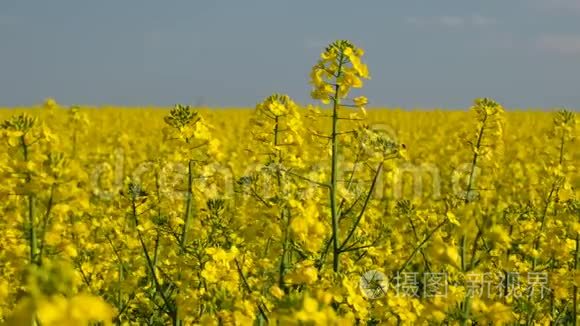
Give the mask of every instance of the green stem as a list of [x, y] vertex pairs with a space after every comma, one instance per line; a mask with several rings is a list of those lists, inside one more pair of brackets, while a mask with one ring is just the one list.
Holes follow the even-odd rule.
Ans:
[[[546, 218], [548, 213], [549, 206], [552, 201], [552, 198], [557, 188], [555, 183], [554, 181], [551, 188], [545, 203], [544, 209], [543, 209], [541, 218], [540, 235], [537, 236], [534, 241], [534, 248], [536, 251], [540, 249], [540, 236], [543, 231], [544, 231], [545, 227]], [[536, 270], [537, 264], [537, 257], [536, 255], [533, 259], [532, 266], [532, 271]]]
[[191, 221], [192, 210], [193, 196], [193, 161], [189, 159], [188, 166], [188, 181], [186, 205], [185, 210], [185, 217], [180, 240], [180, 248], [183, 253], [187, 242], [187, 234]]
[[[187, 195], [185, 211], [185, 217], [180, 240], [180, 253], [183, 254], [187, 243], [187, 235], [191, 222], [192, 211], [193, 197], [193, 161], [189, 159], [188, 164], [188, 180]], [[182, 325], [182, 321], [179, 318], [179, 307], [175, 307], [173, 326], [178, 326]], [[178, 275], [178, 279], [181, 279], [181, 275]]]
[[[475, 149], [472, 160], [471, 168], [468, 181], [466, 195], [464, 202], [467, 204], [471, 201], [471, 193], [473, 189], [475, 173], [477, 166], [479, 155], [479, 150], [481, 149], [481, 145], [485, 129], [485, 125], [488, 118], [488, 114], [485, 114], [481, 122], [481, 126], [478, 132], [478, 136]], [[466, 273], [467, 257], [467, 239], [466, 235], [462, 235], [461, 240], [461, 248], [460, 246], [461, 253], [461, 268], [462, 272]], [[462, 311], [461, 324], [462, 326], [467, 325], [467, 320], [469, 319], [470, 311], [470, 306], [471, 298], [466, 296], [462, 304]]]
[[74, 158], [76, 157], [77, 147], [77, 130], [76, 125], [74, 129], [73, 128], [72, 143], [72, 158]]
[[[577, 326], [578, 310], [577, 312], [578, 300], [578, 286], [575, 284], [573, 288], [573, 324]], [[576, 242], [575, 256], [574, 265], [574, 269], [577, 273], [578, 271], [580, 256], [580, 233], [577, 233], [575, 242]]]
[[560, 166], [563, 162], [564, 156], [565, 135], [565, 134], [563, 131], [561, 138], [559, 150], [559, 162]]
[[[507, 303], [507, 301], [509, 293], [509, 287], [508, 289], [509, 284], [508, 279], [509, 275], [509, 271], [505, 270], [504, 271], [504, 278], [505, 282], [504, 291], [504, 303]], [[509, 264], [511, 254], [512, 252], [510, 247], [506, 251], [506, 262], [508, 262]], [[513, 232], [514, 228], [512, 224], [510, 224], [509, 236], [511, 239]]]
[[[31, 193], [27, 195], [28, 205], [28, 227], [29, 249], [30, 247], [29, 255], [29, 259], [31, 264], [36, 264], [37, 242], [36, 224], [36, 220], [35, 213], [36, 215], [35, 195]], [[26, 142], [25, 135], [20, 136], [20, 141], [23, 152], [24, 161], [28, 163], [29, 157], [29, 152], [28, 145]], [[26, 184], [30, 184], [32, 177], [28, 172], [26, 178]]]
[[179, 325], [178, 312], [177, 308], [169, 298], [165, 294], [158, 279], [153, 262], [146, 245], [143, 239], [143, 237], [139, 228], [139, 224], [137, 210], [137, 206], [134, 198], [131, 203], [132, 214], [137, 232], [138, 238], [146, 260], [148, 268], [152, 276], [156, 290], [160, 294], [163, 301], [166, 306], [170, 311], [170, 316], [173, 321], [173, 325]]
[[470, 317], [471, 297], [472, 296], [468, 296], [464, 301], [463, 303], [461, 319], [461, 325], [467, 325], [467, 321], [468, 321]]
[[[234, 259], [238, 273], [242, 280], [242, 284], [250, 296], [253, 292], [247, 280], [239, 263], [238, 259]], [[257, 306], [258, 309], [263, 319], [267, 322], [269, 320], [266, 313], [267, 308], [258, 301]]]
[[[284, 233], [282, 243], [282, 251], [280, 259], [279, 268], [278, 284], [281, 289], [285, 291], [286, 290], [285, 279], [285, 275], [288, 268], [288, 256], [290, 236], [289, 228], [290, 226], [290, 213], [286, 207], [283, 207], [280, 213], [280, 219], [282, 224], [282, 228]], [[274, 148], [277, 152], [278, 163], [276, 173], [277, 182], [279, 195], [280, 197], [284, 195], [281, 169], [282, 155], [281, 151], [277, 148]], [[279, 145], [279, 116], [275, 116], [274, 137], [273, 144], [275, 147]]]
[[363, 217], [373, 192], [374, 192], [377, 180], [381, 172], [383, 166], [383, 162], [381, 162], [378, 167], [367, 195], [358, 217], [347, 236], [338, 249], [342, 252], [345, 247], [347, 246], [349, 241], [354, 234], [359, 225], [359, 224]]
[[442, 222], [437, 225], [415, 248], [411, 254], [406, 260], [403, 264], [401, 268], [396, 272], [399, 273], [405, 270], [408, 265], [416, 255], [419, 251], [431, 238], [435, 233], [449, 221], [446, 217]]
[[[286, 290], [285, 280], [285, 276], [287, 268], [288, 270], [287, 264], [287, 260], [289, 244], [289, 223], [286, 223], [284, 234], [282, 250], [279, 267], [279, 273], [278, 282], [279, 286], [282, 290]], [[282, 211], [281, 216], [282, 221], [284, 221], [284, 213]]]
[[122, 306], [122, 298], [123, 300], [122, 291], [122, 285], [124, 274], [123, 276], [123, 271], [122, 262], [119, 261], [118, 268], [118, 285], [117, 302], [118, 310], [121, 310]]
[[475, 173], [478, 160], [479, 156], [479, 150], [481, 149], [481, 145], [483, 138], [485, 128], [485, 124], [488, 117], [486, 113], [483, 119], [478, 135], [476, 146], [476, 149], [473, 156], [472, 162], [471, 169], [468, 182], [466, 194], [465, 203], [468, 203], [470, 200], [470, 196], [472, 189], [474, 181]]
[[35, 223], [36, 223], [35, 214], [35, 195], [28, 195], [28, 213], [29, 221], [28, 219], [29, 228], [30, 254], [30, 264], [36, 264], [37, 240], [36, 228]]
[[49, 200], [48, 200], [46, 213], [45, 213], [42, 227], [40, 237], [40, 244], [38, 261], [41, 263], [46, 242], [46, 234], [48, 227], [49, 222], [54, 200], [54, 195], [56, 188], [56, 184], [53, 183], [51, 187]]
[[[408, 221], [411, 226], [414, 235], [415, 241], [420, 241], [420, 239], [416, 228], [410, 213], [406, 213], [405, 216], [406, 216]], [[430, 264], [426, 255], [423, 250], [424, 249], [419, 249], [419, 252], [423, 259], [426, 272], [430, 272]]]
[[[333, 272], [339, 272], [339, 258], [340, 254], [339, 233], [338, 218], [337, 195], [338, 163], [338, 119], [339, 121], [338, 111], [340, 107], [339, 90], [339, 85], [337, 80], [334, 91], [333, 104], [332, 124], [331, 147], [331, 169], [330, 192], [330, 204], [332, 228], [333, 254]], [[339, 58], [336, 79], [340, 78], [341, 75], [344, 55], [341, 51]]]

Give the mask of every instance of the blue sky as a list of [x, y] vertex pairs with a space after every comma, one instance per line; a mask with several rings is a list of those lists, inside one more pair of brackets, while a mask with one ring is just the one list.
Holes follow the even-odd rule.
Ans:
[[273, 92], [287, 93], [301, 103], [313, 103], [309, 98], [308, 72], [326, 43], [338, 38], [349, 39], [367, 51], [366, 58], [372, 77], [362, 91], [375, 106], [415, 108], [465, 108], [476, 97], [494, 97], [508, 107], [518, 108], [566, 106], [572, 108], [580, 108], [580, 0], [374, 0], [344, 1], [208, 0], [204, 1], [112, 0], [87, 1], [71, 0], [0, 0], [0, 106], [39, 104], [45, 97], [54, 97], [63, 104], [171, 105], [175, 103], [203, 104], [213, 106], [251, 106]]

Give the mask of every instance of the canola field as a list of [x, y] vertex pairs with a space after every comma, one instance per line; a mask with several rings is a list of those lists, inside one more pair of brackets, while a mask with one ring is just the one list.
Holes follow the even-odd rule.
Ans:
[[179, 105], [169, 108], [139, 108], [64, 106], [51, 99], [37, 107], [0, 109], [0, 321], [7, 325], [558, 325], [578, 325], [578, 300], [580, 244], [579, 148], [576, 112], [564, 110], [540, 111], [511, 111], [490, 98], [476, 99], [463, 110], [410, 111], [367, 107], [363, 84], [370, 75], [361, 49], [346, 41], [336, 41], [326, 48], [311, 70], [312, 105], [300, 106], [285, 94], [267, 94], [255, 108], [210, 109]]

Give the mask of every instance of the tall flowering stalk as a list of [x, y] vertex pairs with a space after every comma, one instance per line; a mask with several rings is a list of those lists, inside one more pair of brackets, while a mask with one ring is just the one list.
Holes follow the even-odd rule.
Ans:
[[[312, 68], [311, 77], [313, 88], [311, 96], [325, 104], [332, 104], [332, 131], [329, 137], [331, 145], [331, 170], [329, 184], [329, 205], [331, 217], [332, 235], [333, 269], [335, 273], [339, 271], [341, 247], [339, 236], [339, 207], [337, 191], [338, 190], [339, 160], [338, 156], [340, 140], [339, 120], [344, 119], [339, 114], [344, 100], [346, 100], [352, 88], [361, 88], [363, 84], [362, 79], [369, 79], [368, 67], [361, 61], [364, 51], [346, 40], [340, 40], [332, 43], [326, 48], [317, 64]], [[363, 107], [366, 103], [366, 97], [357, 97], [352, 101], [355, 106]]]
[[[177, 104], [164, 119], [167, 126], [164, 130], [167, 141], [175, 142], [175, 155], [178, 161], [186, 161], [185, 190], [185, 206], [183, 214], [181, 229], [177, 236], [179, 256], [185, 256], [187, 248], [191, 241], [190, 234], [194, 216], [194, 204], [195, 200], [194, 195], [194, 183], [197, 178], [203, 178], [202, 174], [203, 166], [209, 164], [211, 159], [219, 154], [218, 148], [219, 142], [211, 137], [209, 124], [195, 111], [190, 106]], [[180, 306], [176, 301], [172, 314], [173, 326], [183, 325], [182, 313], [180, 311]], [[181, 272], [178, 272], [176, 283], [181, 283], [183, 276]], [[179, 295], [179, 289], [177, 289], [175, 297]]]
[[27, 216], [28, 218], [26, 227], [27, 233], [26, 237], [29, 243], [29, 260], [31, 264], [38, 264], [37, 255], [38, 244], [37, 241], [37, 227], [36, 194], [32, 189], [34, 170], [29, 168], [35, 166], [31, 161], [31, 145], [36, 139], [33, 133], [36, 129], [37, 119], [28, 115], [22, 114], [2, 123], [1, 128], [5, 137], [7, 137], [9, 145], [18, 148], [22, 154], [21, 158], [24, 163], [24, 169], [20, 171], [16, 170], [14, 174], [22, 174], [23, 180], [21, 181], [23, 190], [27, 200]]
[[[68, 177], [73, 173], [67, 172], [67, 162], [62, 154], [54, 151], [57, 138], [46, 125], [39, 123], [37, 118], [24, 114], [13, 117], [0, 124], [0, 136], [6, 139], [14, 157], [6, 168], [10, 170], [11, 174], [7, 180], [13, 181], [15, 186], [12, 190], [14, 194], [26, 198], [25, 214], [27, 218], [25, 227], [26, 233], [25, 237], [29, 247], [29, 263], [40, 265], [45, 251], [46, 237], [56, 200], [55, 194], [61, 184], [66, 184], [65, 176]], [[77, 187], [70, 187], [71, 195]]]
[[304, 165], [303, 158], [304, 151], [300, 149], [304, 142], [302, 135], [304, 130], [298, 107], [289, 96], [280, 94], [273, 94], [257, 105], [251, 123], [251, 130], [256, 146], [247, 150], [257, 158], [259, 170], [253, 173], [254, 180], [261, 176], [266, 178], [273, 177], [269, 185], [269, 193], [259, 194], [254, 191], [253, 196], [258, 196], [260, 200], [265, 201], [277, 207], [275, 214], [279, 216], [281, 233], [281, 250], [279, 266], [278, 286], [282, 289], [286, 289], [286, 275], [292, 264], [290, 243], [293, 241], [291, 232], [292, 214], [291, 202], [297, 200], [297, 186], [288, 182], [287, 173], [290, 169], [300, 168]]
[[[493, 162], [492, 158], [496, 157], [503, 150], [503, 139], [504, 111], [502, 106], [492, 99], [486, 98], [480, 98], [475, 100], [475, 104], [471, 107], [471, 111], [475, 114], [477, 125], [474, 139], [468, 140], [468, 144], [471, 146], [472, 154], [467, 180], [465, 193], [462, 199], [465, 205], [472, 203], [481, 198], [480, 194], [491, 190], [482, 188], [482, 182], [476, 179], [477, 172], [484, 162]], [[471, 259], [468, 261], [468, 243], [467, 234], [462, 234], [460, 242], [460, 268], [463, 273], [467, 273], [473, 268], [476, 261], [475, 255], [478, 250], [478, 243], [483, 237], [485, 230], [483, 230], [478, 221], [473, 221], [477, 227], [476, 235], [473, 241], [471, 252]], [[462, 311], [460, 319], [464, 326], [470, 317], [471, 296], [466, 295], [461, 308]], [[469, 226], [470, 223], [464, 223], [464, 228]], [[484, 224], [487, 219], [484, 212]]]
[[476, 186], [476, 172], [483, 159], [489, 162], [501, 152], [503, 143], [502, 138], [503, 137], [504, 111], [502, 106], [494, 100], [487, 98], [475, 99], [475, 105], [470, 109], [475, 113], [477, 124], [476, 132], [473, 140], [468, 140], [472, 150], [472, 158], [467, 182], [467, 186], [464, 199], [465, 203], [473, 201], [476, 197], [476, 193], [480, 191]]
[[534, 271], [538, 265], [539, 252], [541, 245], [541, 237], [546, 228], [547, 222], [547, 218], [550, 213], [550, 208], [558, 198], [560, 193], [563, 188], [568, 188], [571, 186], [566, 184], [566, 174], [571, 168], [565, 165], [566, 151], [566, 147], [574, 137], [573, 131], [575, 126], [574, 114], [566, 110], [562, 110], [557, 113], [553, 120], [552, 138], [556, 140], [557, 144], [556, 148], [557, 152], [555, 155], [556, 159], [549, 162], [546, 167], [546, 171], [548, 175], [547, 181], [549, 186], [543, 205], [539, 214], [540, 224], [540, 232], [534, 239], [532, 255], [533, 255], [532, 268]]

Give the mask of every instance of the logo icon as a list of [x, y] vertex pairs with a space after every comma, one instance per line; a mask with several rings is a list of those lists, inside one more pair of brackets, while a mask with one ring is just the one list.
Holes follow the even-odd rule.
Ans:
[[371, 299], [379, 299], [385, 296], [388, 289], [389, 284], [387, 276], [383, 273], [375, 270], [371, 270], [364, 273], [361, 277], [359, 283], [362, 293], [366, 298]]

